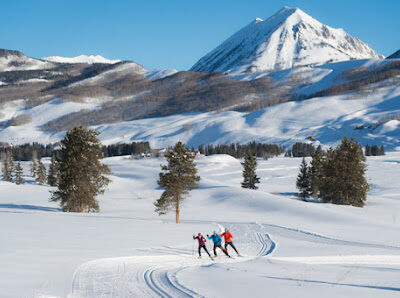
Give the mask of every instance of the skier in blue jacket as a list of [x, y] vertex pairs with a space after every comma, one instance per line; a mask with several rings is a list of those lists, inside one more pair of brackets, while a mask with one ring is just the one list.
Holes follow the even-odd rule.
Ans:
[[224, 249], [221, 245], [222, 243], [222, 239], [219, 234], [214, 231], [212, 235], [210, 236], [207, 234], [208, 239], [212, 239], [214, 246], [213, 248], [214, 256], [217, 257], [216, 249], [217, 247], [222, 250], [225, 254], [227, 256], [230, 258], [230, 256], [227, 251], [228, 250]]

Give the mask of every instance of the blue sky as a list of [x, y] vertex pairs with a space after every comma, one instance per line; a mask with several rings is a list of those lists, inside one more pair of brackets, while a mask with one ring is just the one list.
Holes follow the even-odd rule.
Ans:
[[400, 1], [396, 0], [346, 0], [325, 1], [317, 0], [289, 0], [285, 1], [263, 0], [245, 0], [241, 1], [231, 0], [135, 0], [127, 1], [79, 0], [38, 0], [34, 1], [0, 0], [0, 48], [20, 50], [29, 56], [37, 58], [54, 55], [71, 57], [83, 54], [99, 54], [107, 58], [116, 59], [132, 60], [141, 64], [150, 69], [163, 68], [175, 68], [181, 70], [189, 69], [199, 58], [218, 45], [225, 39], [257, 17], [266, 19], [284, 6], [298, 7], [321, 22], [333, 27], [340, 27], [370, 45], [376, 50], [386, 56], [400, 48], [400, 17]]

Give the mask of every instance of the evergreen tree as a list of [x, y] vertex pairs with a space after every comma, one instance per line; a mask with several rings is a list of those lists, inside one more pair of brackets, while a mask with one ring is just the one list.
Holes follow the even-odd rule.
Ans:
[[241, 184], [243, 189], [244, 188], [257, 189], [259, 188], [255, 185], [259, 183], [260, 183], [260, 179], [256, 174], [257, 161], [250, 151], [248, 151], [246, 155], [243, 163], [241, 163], [243, 167], [243, 171], [242, 175], [244, 180]]
[[99, 132], [95, 130], [89, 129], [81, 126], [74, 128], [66, 134], [65, 138], [61, 142], [61, 158], [59, 164], [59, 168], [60, 172], [58, 184], [58, 189], [52, 193], [51, 201], [58, 201], [65, 212], [90, 212], [99, 210], [99, 206], [95, 197], [99, 194], [104, 193], [106, 187], [110, 181], [105, 175], [110, 174], [110, 169], [105, 165], [100, 162], [102, 155], [102, 147], [98, 138]]
[[16, 164], [15, 169], [15, 183], [18, 185], [24, 184], [25, 182], [22, 176], [23, 174], [23, 169], [19, 160]]
[[371, 156], [372, 154], [370, 145], [366, 144], [365, 149], [365, 156]]
[[324, 157], [321, 146], [319, 145], [313, 154], [310, 169], [311, 189], [311, 193], [313, 197], [317, 198], [319, 194], [320, 187], [322, 182], [323, 174], [323, 167]]
[[36, 151], [32, 151], [31, 165], [30, 169], [31, 177], [35, 179], [36, 181], [37, 171], [37, 153]]
[[303, 157], [299, 172], [297, 179], [296, 185], [300, 192], [300, 197], [302, 197], [304, 201], [305, 200], [310, 196], [312, 191], [311, 186], [311, 178], [310, 171], [309, 167], [308, 167], [304, 157]]
[[2, 166], [3, 180], [6, 181], [12, 182], [13, 180], [13, 174], [14, 168], [13, 159], [11, 151], [5, 152], [7, 153], [2, 154]]
[[197, 174], [197, 169], [194, 163], [194, 161], [196, 154], [185, 148], [183, 142], [177, 142], [173, 149], [168, 151], [165, 155], [168, 165], [161, 166], [162, 173], [160, 173], [158, 182], [159, 186], [165, 189], [161, 196], [154, 204], [156, 208], [155, 211], [161, 215], [166, 214], [170, 209], [175, 210], [176, 216], [176, 223], [180, 223], [180, 208], [185, 197], [184, 197], [190, 190], [198, 187], [197, 182], [201, 179]]
[[51, 163], [49, 167], [47, 180], [50, 186], [57, 186], [58, 182], [59, 172], [59, 164], [57, 159], [55, 155], [53, 155], [51, 159]]
[[47, 180], [46, 169], [44, 165], [41, 161], [42, 160], [38, 160], [37, 167], [36, 175], [36, 179], [35, 180], [38, 184], [43, 185], [47, 183]]
[[380, 154], [381, 155], [385, 155], [385, 150], [383, 145], [381, 145], [379, 150]]
[[371, 148], [371, 154], [372, 156], [376, 156], [380, 155], [379, 148], [377, 145], [372, 145]]
[[326, 202], [331, 202], [335, 204], [351, 205], [361, 207], [364, 205], [366, 198], [366, 194], [369, 189], [369, 186], [366, 180], [365, 175], [366, 168], [365, 159], [360, 145], [352, 139], [344, 138], [341, 143], [335, 150], [331, 150], [328, 154], [326, 163], [324, 165], [324, 184], [321, 190], [321, 197]]
[[320, 176], [319, 194], [319, 198], [321, 198], [327, 202], [331, 201], [335, 197], [336, 185], [336, 177], [335, 158], [336, 152], [330, 147], [323, 162], [322, 174]]

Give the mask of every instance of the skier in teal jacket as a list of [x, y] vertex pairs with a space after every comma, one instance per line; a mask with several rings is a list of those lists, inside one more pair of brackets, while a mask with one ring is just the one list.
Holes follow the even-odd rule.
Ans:
[[219, 234], [214, 231], [212, 235], [210, 237], [207, 233], [207, 238], [212, 240], [214, 245], [213, 250], [215, 258], [216, 256], [217, 258], [216, 248], [218, 248], [222, 250], [225, 254], [227, 256], [230, 258], [230, 256], [227, 251], [228, 250], [224, 249], [221, 245], [222, 243], [222, 239]]

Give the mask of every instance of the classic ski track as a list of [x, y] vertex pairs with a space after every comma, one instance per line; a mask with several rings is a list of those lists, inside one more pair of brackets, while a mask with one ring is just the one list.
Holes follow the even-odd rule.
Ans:
[[146, 285], [156, 294], [161, 297], [169, 297], [173, 298], [174, 297], [170, 295], [165, 291], [158, 285], [157, 284], [153, 276], [156, 271], [155, 269], [151, 268], [145, 271], [143, 275]]
[[[144, 277], [149, 276], [151, 277], [146, 279], [146, 284], [153, 292], [161, 297], [205, 297], [197, 293], [181, 284], [177, 278], [177, 273], [189, 267], [185, 266], [180, 268], [174, 269], [149, 269], [145, 271]], [[256, 238], [261, 247], [256, 257], [260, 257], [268, 255], [272, 253], [276, 246], [275, 242], [273, 242], [268, 234], [264, 232], [256, 232]], [[166, 286], [163, 291], [154, 279], [153, 274], [157, 273], [161, 277], [162, 275], [166, 282], [164, 285], [161, 278], [157, 281], [165, 286]], [[177, 292], [172, 295], [171, 290]], [[170, 292], [166, 289], [170, 286]], [[243, 224], [251, 226], [254, 224]], [[248, 259], [244, 259], [243, 262], [248, 261]]]
[[172, 278], [170, 276], [170, 271], [166, 271], [165, 273], [165, 277], [166, 279], [170, 284], [173, 287], [180, 292], [183, 296], [184, 297], [205, 297], [189, 289], [180, 283], [179, 282], [177, 278], [177, 273], [188, 267], [182, 267], [175, 271]]
[[[260, 257], [270, 255], [276, 248], [276, 244], [271, 238], [269, 234], [270, 230], [276, 230], [279, 234], [279, 230], [302, 235], [306, 239], [313, 241], [318, 240], [326, 242], [333, 245], [338, 244], [344, 244], [356, 246], [370, 247], [374, 247], [399, 250], [400, 247], [379, 244], [367, 243], [338, 239], [310, 232], [292, 228], [271, 224], [261, 224], [252, 222], [248, 223], [233, 223], [226, 222], [222, 223], [232, 226], [248, 226], [255, 234], [255, 239], [261, 247], [255, 256], [250, 258], [246, 258], [239, 262], [244, 262]], [[145, 287], [150, 291], [152, 296], [161, 297], [205, 297], [200, 294], [188, 288], [179, 282], [177, 275], [181, 271], [193, 266], [205, 266], [214, 265], [213, 261], [208, 263], [196, 265], [185, 265], [181, 267], [154, 267], [146, 268], [142, 275]], [[285, 234], [288, 238], [291, 234]], [[163, 250], [158, 248], [154, 250]], [[255, 226], [259, 226], [258, 230]]]
[[[274, 251], [276, 247], [276, 243], [272, 240], [269, 234], [264, 231], [265, 228], [272, 228], [285, 230], [290, 232], [297, 233], [301, 234], [307, 238], [314, 238], [329, 242], [331, 244], [346, 244], [355, 246], [370, 247], [374, 247], [392, 249], [400, 249], [399, 247], [386, 245], [367, 243], [337, 239], [319, 234], [301, 230], [277, 225], [269, 224], [245, 223], [236, 225], [248, 225], [250, 226], [255, 224], [259, 226], [262, 230], [262, 232], [256, 232], [256, 238], [257, 242], [262, 246], [256, 256], [259, 257], [266, 256], [270, 254]], [[168, 270], [165, 271], [165, 276], [170, 285], [175, 289], [179, 291], [180, 295], [179, 297], [204, 297], [197, 293], [196, 293], [179, 283], [178, 279], [176, 278], [176, 274], [181, 271], [187, 268], [186, 266], [176, 270], [174, 274], [174, 279], [170, 278], [170, 274]]]

